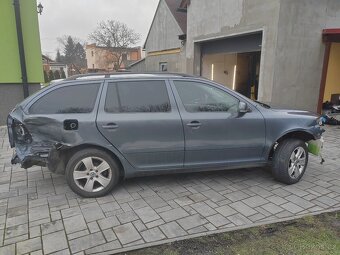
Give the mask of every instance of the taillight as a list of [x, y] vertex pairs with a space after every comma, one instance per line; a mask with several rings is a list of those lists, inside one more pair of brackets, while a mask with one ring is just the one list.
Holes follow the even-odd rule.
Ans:
[[9, 141], [11, 148], [13, 148], [15, 146], [13, 134], [13, 128], [12, 130], [13, 122], [14, 122], [12, 117], [9, 115], [7, 119], [7, 129], [8, 133]]
[[22, 143], [30, 143], [32, 142], [32, 138], [26, 127], [22, 123], [15, 120], [14, 120], [12, 125], [13, 135], [15, 142]]

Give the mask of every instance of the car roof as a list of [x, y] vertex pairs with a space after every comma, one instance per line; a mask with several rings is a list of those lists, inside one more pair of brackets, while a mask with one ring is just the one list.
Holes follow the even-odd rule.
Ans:
[[64, 81], [88, 80], [115, 79], [130, 79], [157, 78], [189, 78], [187, 77], [196, 78], [200, 78], [198, 77], [186, 74], [178, 73], [156, 72], [135, 73], [125, 72], [118, 72], [116, 73], [94, 73], [75, 75], [68, 78], [64, 79]]

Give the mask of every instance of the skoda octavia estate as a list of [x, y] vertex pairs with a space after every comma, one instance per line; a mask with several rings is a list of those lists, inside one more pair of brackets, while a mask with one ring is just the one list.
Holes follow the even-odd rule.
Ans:
[[298, 182], [305, 172], [308, 161], [308, 141], [321, 139], [323, 130], [319, 125], [319, 119], [317, 115], [306, 111], [273, 109], [262, 103], [253, 101], [223, 86], [202, 78], [179, 74], [142, 74], [122, 73], [112, 74], [75, 76], [49, 86], [21, 102], [8, 116], [8, 127], [10, 146], [16, 149], [11, 163], [20, 163], [23, 168], [28, 168], [34, 165], [46, 166], [53, 172], [65, 174], [68, 183], [72, 190], [81, 196], [90, 197], [102, 196], [111, 191], [121, 178], [127, 178], [140, 175], [179, 172], [219, 170], [271, 165], [274, 178], [286, 184], [292, 184]]

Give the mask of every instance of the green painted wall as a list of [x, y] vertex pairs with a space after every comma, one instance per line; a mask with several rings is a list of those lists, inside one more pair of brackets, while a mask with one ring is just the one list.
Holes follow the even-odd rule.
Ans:
[[[13, 0], [0, 0], [0, 83], [21, 83], [21, 69], [20, 64], [16, 30], [15, 16]], [[28, 83], [39, 83], [43, 82], [43, 77], [40, 38], [39, 31], [37, 8], [36, 0], [20, 0], [20, 5], [24, 45], [28, 78]]]

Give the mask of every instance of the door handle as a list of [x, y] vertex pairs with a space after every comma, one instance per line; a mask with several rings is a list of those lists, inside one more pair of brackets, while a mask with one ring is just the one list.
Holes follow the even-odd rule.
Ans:
[[199, 128], [202, 124], [198, 121], [193, 121], [189, 123], [186, 125], [193, 128]]
[[107, 129], [117, 129], [118, 127], [119, 126], [115, 123], [109, 123], [105, 125], [102, 125], [102, 128]]

